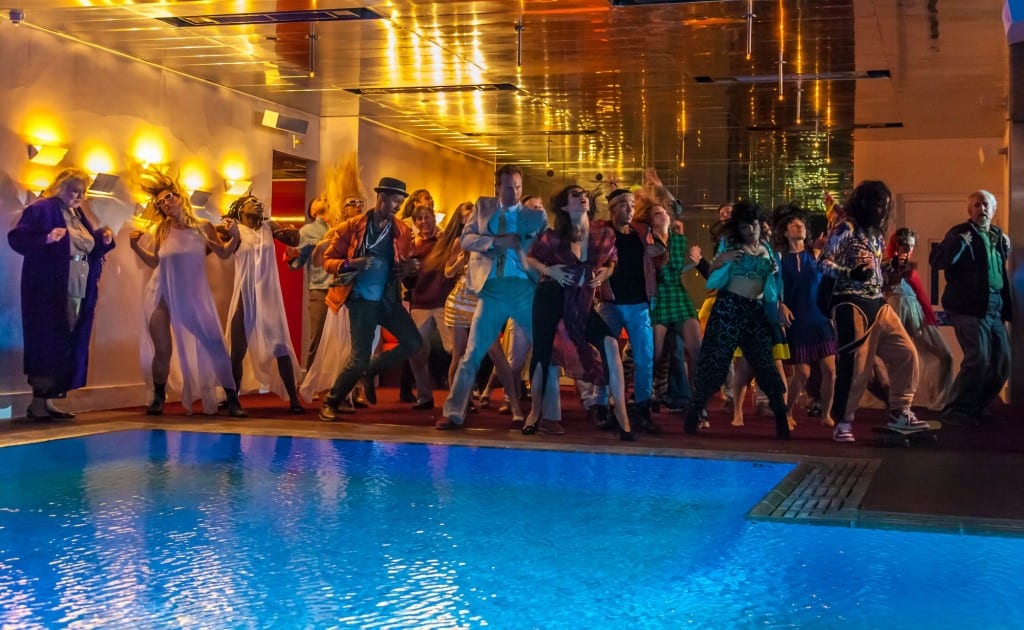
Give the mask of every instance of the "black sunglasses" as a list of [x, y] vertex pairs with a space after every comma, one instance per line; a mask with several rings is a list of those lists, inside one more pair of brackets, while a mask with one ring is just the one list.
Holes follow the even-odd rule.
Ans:
[[577, 189], [570, 191], [569, 195], [575, 198], [581, 198], [585, 196], [586, 195], [586, 191], [582, 189]]

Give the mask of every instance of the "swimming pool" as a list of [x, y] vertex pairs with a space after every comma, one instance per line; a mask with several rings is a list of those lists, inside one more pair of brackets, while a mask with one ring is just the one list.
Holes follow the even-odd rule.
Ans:
[[89, 626], [174, 627], [331, 627], [655, 628], [760, 626], [933, 627], [997, 627], [1024, 618], [1018, 583], [1024, 571], [1024, 540], [752, 522], [742, 516], [793, 468], [787, 464], [151, 431], [132, 431], [0, 449], [0, 624], [21, 627]]

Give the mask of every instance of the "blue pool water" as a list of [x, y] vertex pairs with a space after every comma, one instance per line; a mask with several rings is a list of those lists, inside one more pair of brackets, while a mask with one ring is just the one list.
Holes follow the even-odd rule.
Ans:
[[1024, 571], [1024, 540], [747, 522], [743, 515], [792, 468], [782, 464], [185, 433], [136, 431], [0, 449], [0, 626], [19, 627], [484, 627], [503, 628], [860, 627], [1004, 627], [1024, 620], [1020, 581]]

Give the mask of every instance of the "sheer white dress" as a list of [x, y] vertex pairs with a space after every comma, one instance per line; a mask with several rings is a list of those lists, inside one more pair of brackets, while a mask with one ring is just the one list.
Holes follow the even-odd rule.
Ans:
[[194, 401], [201, 398], [203, 412], [211, 415], [217, 413], [218, 387], [234, 389], [231, 365], [205, 268], [208, 241], [198, 231], [188, 228], [170, 228], [159, 250], [159, 261], [145, 289], [143, 301], [144, 322], [140, 351], [143, 371], [148, 385], [153, 386], [151, 368], [155, 349], [149, 334], [149, 322], [162, 299], [169, 312], [173, 343], [173, 349], [168, 386], [171, 391], [179, 391], [187, 414], [191, 414]]
[[230, 345], [230, 327], [240, 303], [244, 309], [244, 325], [249, 347], [243, 363], [243, 380], [238, 392], [272, 391], [284, 400], [289, 399], [278, 369], [277, 358], [287, 356], [292, 364], [294, 374], [300, 374], [300, 369], [291, 342], [276, 261], [276, 252], [270, 223], [265, 221], [257, 231], [239, 224], [240, 244], [234, 255], [234, 290], [229, 310], [226, 335]]

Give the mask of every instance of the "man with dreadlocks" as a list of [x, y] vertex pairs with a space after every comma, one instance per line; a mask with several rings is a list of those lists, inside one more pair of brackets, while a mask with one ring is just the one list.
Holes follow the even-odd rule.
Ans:
[[[228, 318], [228, 336], [233, 375], [238, 391], [250, 391], [266, 387], [281, 397], [289, 399], [289, 413], [300, 414], [304, 412], [297, 395], [296, 378], [299, 366], [290, 340], [279, 277], [277, 272], [274, 239], [294, 247], [300, 241], [297, 228], [278, 224], [265, 218], [263, 201], [252, 195], [244, 195], [233, 202], [226, 217], [236, 222], [240, 237], [234, 250], [235, 265], [234, 288]], [[254, 377], [243, 384], [243, 375], [246, 371]], [[251, 357], [245, 361], [251, 349]], [[276, 364], [276, 372], [270, 367]]]

